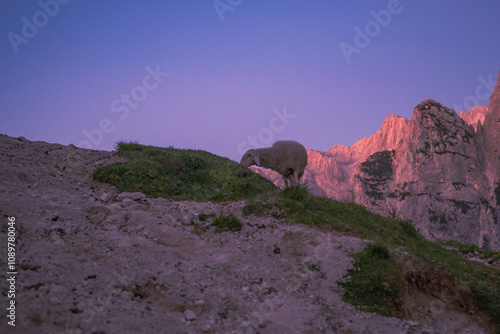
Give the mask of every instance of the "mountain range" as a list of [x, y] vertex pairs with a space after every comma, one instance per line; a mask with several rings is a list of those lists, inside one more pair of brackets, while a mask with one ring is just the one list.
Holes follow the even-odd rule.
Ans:
[[[410, 119], [396, 115], [389, 115], [384, 121], [381, 129], [350, 146], [336, 145], [325, 152], [307, 149], [309, 162], [302, 180], [306, 182], [311, 193], [341, 201], [355, 202], [379, 214], [410, 220], [427, 239], [452, 239], [474, 244], [487, 249], [500, 250], [500, 76], [499, 72], [499, 78], [490, 99], [489, 106], [475, 106], [469, 111], [461, 111], [460, 115], [436, 101], [429, 99], [417, 104]], [[278, 185], [283, 185], [280, 175], [270, 170], [253, 169]]]

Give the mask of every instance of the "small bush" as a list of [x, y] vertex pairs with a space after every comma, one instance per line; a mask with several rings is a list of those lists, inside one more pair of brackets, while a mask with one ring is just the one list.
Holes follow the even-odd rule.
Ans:
[[216, 216], [215, 213], [205, 214], [206, 213], [201, 213], [198, 215], [198, 219], [201, 221], [204, 221], [211, 217], [215, 217]]
[[242, 224], [238, 218], [232, 215], [227, 216], [223, 215], [221, 215], [216, 218], [212, 224], [212, 225], [217, 227], [219, 232], [229, 231], [233, 232], [240, 231], [242, 228]]
[[344, 289], [344, 294], [343, 299], [348, 302], [362, 306], [364, 310], [377, 313], [384, 316], [389, 316], [401, 308], [404, 289], [404, 278], [401, 270], [391, 255], [388, 248], [381, 244], [375, 243], [371, 243], [366, 246], [364, 250], [355, 255], [355, 259], [354, 268], [349, 270], [347, 276], [347, 281], [341, 283]]
[[308, 198], [309, 194], [308, 190], [307, 185], [303, 184], [300, 185], [288, 187], [283, 190], [282, 195], [281, 195], [283, 199], [288, 199], [297, 201], [301, 202]]
[[320, 265], [316, 263], [313, 263], [308, 266], [308, 268], [309, 270], [314, 271], [320, 272], [321, 270]]

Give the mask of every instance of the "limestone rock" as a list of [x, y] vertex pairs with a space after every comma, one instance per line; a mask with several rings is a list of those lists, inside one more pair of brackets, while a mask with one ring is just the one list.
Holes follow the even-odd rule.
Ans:
[[145, 194], [144, 194], [140, 192], [122, 192], [114, 199], [119, 202], [120, 202], [126, 199], [131, 199], [129, 200], [137, 201], [142, 199], [146, 197]]
[[[308, 149], [309, 164], [306, 168], [303, 181], [307, 182], [311, 193], [342, 201], [354, 201], [379, 214], [409, 219], [428, 239], [453, 239], [478, 245], [485, 248], [500, 250], [500, 72], [499, 79], [491, 96], [489, 106], [476, 106], [469, 111], [462, 111], [459, 117], [454, 110], [448, 108], [433, 100], [425, 100], [414, 108], [411, 120], [395, 115], [389, 115], [376, 133], [362, 139], [351, 146], [335, 145], [325, 153]], [[280, 176], [275, 172], [259, 169], [258, 173], [268, 178], [276, 184], [281, 185]]]

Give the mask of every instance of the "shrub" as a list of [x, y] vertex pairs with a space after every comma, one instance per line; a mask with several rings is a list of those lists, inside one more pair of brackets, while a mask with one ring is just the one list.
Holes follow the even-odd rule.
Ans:
[[242, 228], [242, 224], [238, 218], [233, 215], [229, 215], [227, 216], [223, 215], [219, 215], [214, 221], [212, 225], [217, 227], [219, 232], [229, 231], [233, 232], [240, 231]]

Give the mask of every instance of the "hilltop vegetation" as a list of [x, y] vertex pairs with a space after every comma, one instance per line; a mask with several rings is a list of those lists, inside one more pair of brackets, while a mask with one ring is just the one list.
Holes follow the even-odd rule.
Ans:
[[269, 181], [242, 167], [227, 158], [223, 158], [201, 150], [186, 150], [171, 148], [163, 148], [141, 145], [137, 143], [117, 142], [116, 151], [118, 155], [127, 158], [127, 162], [119, 162], [97, 169], [94, 173], [94, 179], [114, 185], [121, 191], [138, 191], [153, 197], [162, 197], [177, 200], [189, 200], [201, 202], [211, 201], [220, 202], [224, 201], [248, 199], [260, 194], [276, 192], [277, 188]]
[[[290, 188], [282, 191], [268, 181], [230, 160], [203, 151], [143, 146], [136, 143], [118, 142], [117, 154], [127, 158], [127, 162], [119, 162], [97, 169], [93, 175], [96, 180], [110, 183], [122, 191], [139, 191], [153, 197], [162, 197], [176, 200], [213, 201], [247, 200], [243, 214], [268, 215], [294, 223], [300, 223], [339, 233], [373, 241], [360, 253], [354, 254], [355, 264], [342, 284], [344, 291], [344, 299], [368, 311], [376, 312], [382, 315], [404, 316], [404, 302], [405, 294], [415, 288], [431, 293], [444, 282], [454, 287], [449, 293], [456, 295], [456, 306], [466, 311], [486, 311], [495, 325], [500, 327], [500, 272], [481, 263], [464, 259], [459, 253], [478, 252], [487, 257], [500, 258], [499, 252], [484, 252], [477, 248], [455, 242], [446, 243], [448, 247], [444, 248], [441, 243], [431, 242], [422, 237], [408, 221], [390, 219], [372, 213], [357, 204], [339, 202], [310, 195], [305, 186]], [[222, 230], [237, 231], [239, 227], [236, 222], [220, 217], [217, 223]]]

